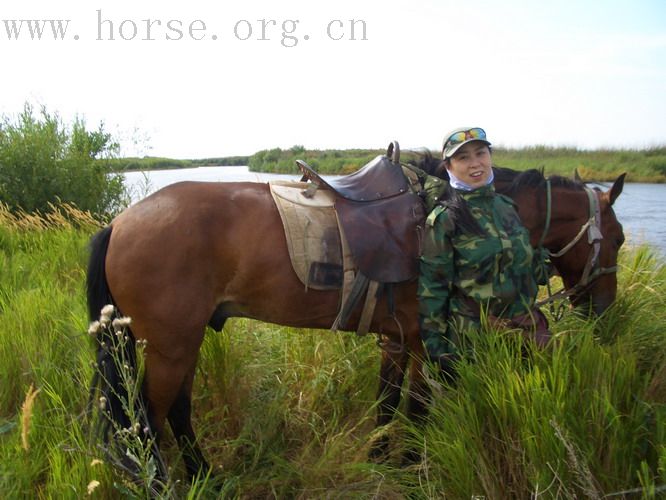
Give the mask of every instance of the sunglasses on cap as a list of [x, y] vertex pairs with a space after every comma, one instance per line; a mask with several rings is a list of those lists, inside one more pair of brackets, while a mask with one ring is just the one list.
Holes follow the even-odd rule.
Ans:
[[453, 146], [464, 142], [473, 139], [487, 140], [486, 137], [486, 132], [481, 128], [476, 127], [470, 129], [453, 133], [447, 140], [445, 144], [445, 148]]

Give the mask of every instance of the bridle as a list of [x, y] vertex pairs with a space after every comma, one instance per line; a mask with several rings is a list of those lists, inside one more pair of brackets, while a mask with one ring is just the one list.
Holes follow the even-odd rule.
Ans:
[[607, 267], [601, 267], [599, 259], [601, 243], [603, 236], [601, 229], [601, 213], [599, 197], [599, 192], [584, 186], [589, 202], [589, 218], [581, 227], [577, 235], [558, 252], [552, 252], [544, 247], [543, 244], [550, 228], [552, 213], [552, 191], [550, 179], [546, 179], [546, 217], [544, 229], [537, 247], [540, 251], [547, 255], [550, 260], [561, 257], [573, 248], [586, 233], [590, 249], [583, 273], [578, 283], [568, 289], [564, 288], [553, 294], [549, 283], [547, 284], [548, 298], [538, 302], [537, 306], [550, 304], [551, 311], [558, 320], [561, 315], [562, 308], [556, 316], [553, 306], [553, 302], [561, 298], [567, 298], [584, 290], [602, 275], [613, 273], [617, 271], [617, 266]]

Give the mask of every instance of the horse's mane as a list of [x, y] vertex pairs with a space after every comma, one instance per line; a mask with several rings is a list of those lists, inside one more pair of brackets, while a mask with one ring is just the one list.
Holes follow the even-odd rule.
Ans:
[[[546, 185], [546, 178], [543, 173], [543, 169], [530, 169], [523, 171], [518, 171], [505, 167], [494, 166], [495, 183], [501, 193], [511, 196], [525, 189], [539, 189]], [[548, 177], [552, 187], [560, 187], [575, 190], [583, 190], [585, 186], [583, 183], [558, 175], [553, 175]], [[499, 184], [506, 184], [500, 190]]]
[[431, 152], [427, 149], [424, 149], [419, 151], [415, 151], [416, 159], [410, 159], [408, 163], [422, 170], [428, 174], [444, 178], [448, 180], [448, 174], [442, 164], [444, 162], [439, 158], [435, 158]]
[[[530, 169], [523, 171], [519, 171], [505, 167], [493, 166], [495, 181], [498, 192], [511, 196], [525, 189], [539, 189], [545, 186], [546, 180], [542, 169]], [[430, 151], [427, 150], [417, 153], [417, 160], [413, 160], [408, 162], [429, 174], [434, 175], [448, 179], [446, 169], [442, 167], [442, 160], [434, 157]], [[552, 187], [559, 187], [582, 191], [585, 187], [583, 183], [558, 175], [554, 175], [549, 177]]]

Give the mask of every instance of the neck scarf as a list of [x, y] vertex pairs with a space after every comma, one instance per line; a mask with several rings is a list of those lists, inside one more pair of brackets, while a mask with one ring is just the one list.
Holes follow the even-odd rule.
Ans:
[[[449, 180], [451, 186], [455, 189], [465, 191], [473, 191], [477, 189], [466, 183], [457, 178], [450, 170], [448, 170]], [[489, 185], [493, 182], [494, 178], [494, 172], [491, 168], [490, 174], [485, 186]]]

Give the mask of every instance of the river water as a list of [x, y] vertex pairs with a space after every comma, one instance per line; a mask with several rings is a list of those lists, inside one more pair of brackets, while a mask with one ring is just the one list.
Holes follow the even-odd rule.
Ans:
[[[618, 220], [622, 223], [628, 243], [634, 245], [646, 243], [658, 249], [662, 256], [666, 256], [666, 184], [625, 183], [623, 191], [614, 206]], [[274, 179], [299, 180], [300, 175], [272, 174], [250, 172], [247, 167], [202, 167], [182, 169], [157, 170], [142, 172], [129, 172], [125, 174], [125, 180], [134, 202], [167, 185], [184, 180], [229, 182], [242, 181], [267, 182]]]

